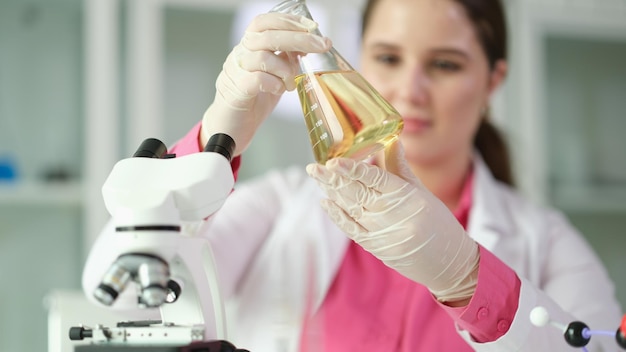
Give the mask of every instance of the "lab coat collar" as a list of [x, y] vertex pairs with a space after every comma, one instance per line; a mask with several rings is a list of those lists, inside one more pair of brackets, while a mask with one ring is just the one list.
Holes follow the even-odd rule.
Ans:
[[468, 227], [468, 234], [485, 248], [489, 250], [493, 250], [497, 243], [499, 238], [506, 236], [512, 233], [510, 215], [507, 211], [506, 203], [498, 189], [504, 186], [494, 178], [480, 154], [474, 153], [474, 184], [472, 197], [473, 201], [469, 216]]

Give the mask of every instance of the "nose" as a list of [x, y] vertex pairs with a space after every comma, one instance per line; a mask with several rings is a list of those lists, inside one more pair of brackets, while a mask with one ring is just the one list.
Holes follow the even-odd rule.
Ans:
[[399, 81], [399, 89], [398, 96], [405, 101], [413, 105], [423, 105], [428, 102], [430, 81], [423, 69], [417, 65], [406, 66], [406, 70], [398, 77]]

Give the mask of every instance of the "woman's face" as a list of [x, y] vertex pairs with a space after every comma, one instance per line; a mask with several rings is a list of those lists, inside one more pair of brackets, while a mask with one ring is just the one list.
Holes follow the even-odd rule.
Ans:
[[462, 6], [451, 0], [379, 0], [372, 13], [363, 37], [361, 71], [364, 77], [397, 109], [404, 119], [404, 129], [401, 136], [407, 159], [413, 163], [426, 165], [462, 157], [467, 161], [473, 147], [473, 138], [481, 118], [481, 111], [486, 108], [491, 93], [499, 84], [505, 72], [505, 64], [499, 63], [501, 70], [497, 69], [492, 72], [474, 29]]

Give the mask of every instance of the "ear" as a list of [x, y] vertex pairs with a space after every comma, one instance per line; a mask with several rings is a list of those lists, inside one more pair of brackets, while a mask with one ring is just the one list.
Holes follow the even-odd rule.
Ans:
[[496, 61], [493, 69], [491, 70], [489, 80], [489, 96], [493, 95], [493, 94], [501, 85], [506, 77], [508, 70], [508, 64], [506, 60], [502, 59]]

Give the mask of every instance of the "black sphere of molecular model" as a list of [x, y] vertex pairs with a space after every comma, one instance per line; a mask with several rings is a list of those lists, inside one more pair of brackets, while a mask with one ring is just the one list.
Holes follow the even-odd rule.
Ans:
[[566, 329], [564, 333], [564, 338], [568, 344], [574, 347], [581, 347], [586, 346], [589, 342], [591, 338], [587, 333], [588, 327], [586, 324], [579, 321], [574, 321], [569, 324]]
[[624, 315], [621, 322], [620, 327], [616, 330], [615, 337], [617, 343], [621, 348], [626, 349], [626, 315]]

